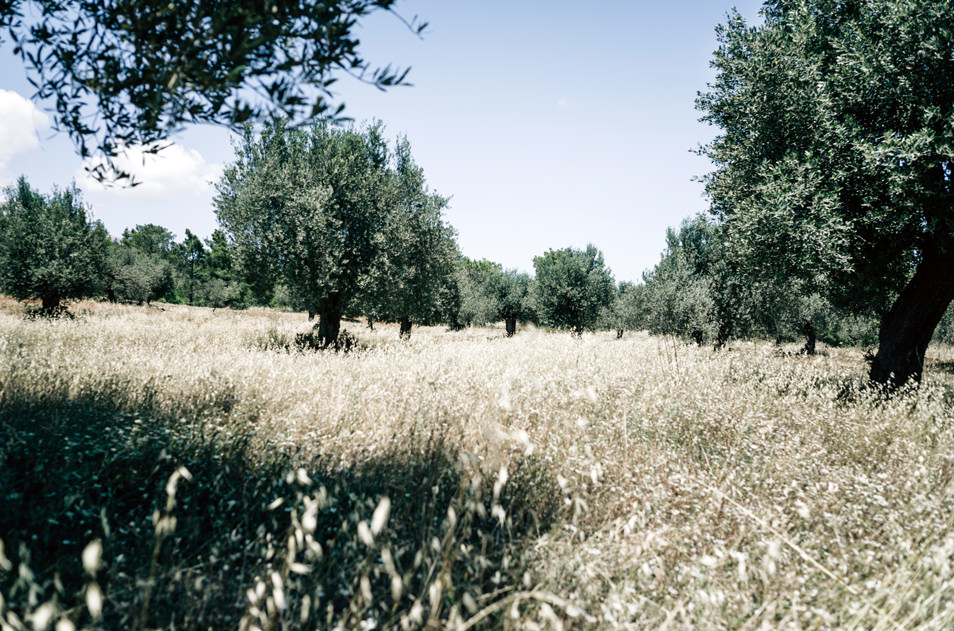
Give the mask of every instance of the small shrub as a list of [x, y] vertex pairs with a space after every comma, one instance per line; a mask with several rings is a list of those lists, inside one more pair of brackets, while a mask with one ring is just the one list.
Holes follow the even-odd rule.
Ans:
[[[301, 351], [315, 351], [327, 349], [318, 334], [317, 329], [314, 328], [304, 333], [300, 333], [295, 336], [294, 346]], [[357, 337], [346, 330], [341, 330], [335, 342], [331, 346], [331, 350], [342, 352], [349, 352], [361, 349], [361, 345]]]
[[297, 341], [297, 337], [293, 340], [286, 334], [273, 327], [266, 329], [263, 333], [255, 335], [251, 343], [252, 348], [267, 351], [273, 351], [288, 352]]
[[67, 306], [62, 304], [54, 307], [46, 308], [39, 305], [27, 305], [24, 309], [24, 318], [29, 320], [42, 319], [63, 319], [72, 320], [76, 317], [69, 311]]

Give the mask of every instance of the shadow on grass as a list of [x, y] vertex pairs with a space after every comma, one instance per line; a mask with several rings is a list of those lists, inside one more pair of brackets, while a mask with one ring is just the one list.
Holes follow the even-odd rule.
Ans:
[[[306, 462], [276, 450], [262, 453], [243, 432], [213, 432], [204, 423], [141, 418], [92, 402], [42, 406], [21, 403], [0, 409], [0, 533], [9, 563], [0, 554], [0, 589], [6, 608], [25, 620], [43, 603], [52, 602], [57, 613], [78, 627], [107, 628], [329, 628], [333, 627], [420, 628], [467, 618], [503, 597], [521, 581], [529, 542], [557, 521], [561, 496], [551, 473], [540, 463], [525, 459], [515, 464], [505, 485], [481, 469], [477, 458], [459, 453], [446, 438], [435, 435], [342, 470], [334, 458], [318, 456]], [[80, 561], [86, 544], [101, 540], [103, 568], [91, 576]], [[106, 595], [101, 619], [92, 617], [86, 596], [95, 581]], [[486, 616], [478, 627], [499, 626], [500, 615]]]
[[928, 364], [929, 367], [937, 370], [951, 374], [954, 374], [954, 362], [950, 361], [936, 361]]

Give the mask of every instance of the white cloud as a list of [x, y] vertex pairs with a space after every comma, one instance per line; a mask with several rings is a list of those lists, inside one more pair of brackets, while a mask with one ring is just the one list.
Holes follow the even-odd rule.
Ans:
[[44, 130], [50, 126], [50, 120], [48, 116], [36, 108], [33, 103], [15, 92], [0, 89], [0, 172], [4, 171], [14, 156], [17, 154], [35, 149], [39, 147], [38, 131]]
[[88, 158], [83, 162], [84, 169], [77, 173], [76, 178], [81, 188], [88, 193], [111, 193], [124, 198], [140, 200], [166, 200], [210, 194], [213, 184], [221, 175], [222, 165], [208, 162], [198, 151], [173, 143], [167, 143], [157, 153], [150, 153], [142, 146], [127, 147], [114, 161], [116, 167], [132, 175], [138, 185], [106, 184], [96, 181], [87, 170], [103, 162], [101, 158]]
[[558, 109], [566, 109], [570, 104], [569, 98], [562, 96], [557, 100], [556, 105]]

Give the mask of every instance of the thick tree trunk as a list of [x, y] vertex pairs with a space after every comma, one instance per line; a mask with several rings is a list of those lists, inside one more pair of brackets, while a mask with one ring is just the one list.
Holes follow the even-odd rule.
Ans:
[[194, 305], [195, 283], [195, 264], [193, 260], [190, 270], [189, 295], [189, 299], [188, 305], [193, 306]]
[[402, 319], [400, 322], [400, 335], [399, 333], [401, 339], [409, 339], [411, 334], [412, 322], [408, 319]]
[[59, 308], [60, 304], [60, 298], [58, 294], [51, 294], [53, 295], [42, 296], [42, 310], [46, 313], [51, 313], [55, 311]]
[[816, 351], [817, 336], [817, 332], [812, 322], [810, 321], [806, 321], [803, 328], [806, 338], [805, 348], [803, 348], [803, 352], [808, 355], [814, 355]]
[[887, 315], [882, 320], [879, 333], [879, 349], [871, 365], [870, 378], [874, 381], [896, 389], [910, 380], [920, 384], [923, 371], [925, 352], [937, 325], [954, 297], [954, 244], [949, 244], [945, 252], [935, 247], [925, 250], [914, 275], [895, 301]]
[[318, 334], [321, 341], [322, 347], [326, 348], [333, 345], [337, 342], [342, 314], [340, 295], [336, 293], [332, 293], [326, 298], [321, 301], [319, 312]]
[[[726, 346], [732, 335], [732, 324], [727, 318], [723, 318], [719, 324], [716, 340], [715, 349], [720, 349]], [[701, 340], [699, 344], [701, 347]]]
[[507, 337], [511, 337], [515, 334], [517, 326], [517, 317], [507, 317], [505, 319], [506, 333]]

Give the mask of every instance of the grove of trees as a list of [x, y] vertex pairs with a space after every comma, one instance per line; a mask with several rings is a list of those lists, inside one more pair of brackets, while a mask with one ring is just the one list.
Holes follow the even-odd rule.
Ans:
[[726, 238], [726, 225], [703, 215], [685, 219], [679, 228], [667, 230], [666, 247], [658, 264], [643, 275], [643, 283], [635, 287], [640, 294], [638, 311], [641, 325], [652, 333], [679, 337], [699, 343], [710, 342], [718, 348], [735, 338], [768, 338], [779, 344], [801, 338], [805, 340], [805, 352], [814, 353], [817, 339], [821, 339], [831, 345], [857, 344], [869, 346], [877, 340], [872, 313], [840, 307], [820, 291], [820, 283], [810, 283], [798, 278], [761, 278], [750, 273], [733, 255]]
[[156, 300], [202, 306], [223, 307], [242, 307], [261, 302], [232, 262], [232, 246], [222, 230], [216, 230], [205, 242], [187, 229], [182, 242], [175, 242], [175, 236], [167, 228], [153, 224], [143, 224], [124, 231], [120, 240], [110, 245], [110, 265], [107, 296], [111, 299], [142, 304]]
[[[761, 25], [749, 26], [736, 11], [717, 29], [719, 45], [712, 62], [717, 75], [695, 104], [719, 134], [699, 151], [716, 166], [704, 179], [711, 212], [669, 230], [661, 260], [636, 283], [615, 283], [597, 248], [550, 250], [534, 259], [535, 276], [462, 256], [443, 214], [449, 201], [428, 188], [406, 138], [387, 143], [380, 122], [362, 127], [338, 127], [327, 97], [336, 71], [350, 71], [381, 87], [403, 82], [405, 71], [372, 71], [358, 55], [354, 26], [371, 11], [391, 9], [392, 0], [354, 0], [332, 6], [237, 2], [225, 8], [142, 0], [108, 4], [14, 0], [0, 5], [0, 28], [25, 62], [41, 99], [54, 98], [58, 125], [69, 132], [85, 156], [91, 145], [109, 157], [128, 143], [151, 145], [189, 121], [244, 126], [245, 134], [217, 188], [216, 212], [222, 227], [205, 242], [187, 229], [182, 241], [158, 224], [139, 225], [112, 242], [83, 205], [75, 186], [41, 195], [21, 177], [0, 207], [0, 290], [19, 299], [36, 299], [51, 313], [67, 300], [94, 295], [144, 304], [156, 300], [215, 306], [280, 305], [318, 314], [318, 336], [324, 346], [334, 344], [345, 314], [398, 323], [403, 337], [417, 324], [445, 323], [453, 328], [503, 321], [510, 337], [520, 321], [573, 331], [642, 329], [721, 347], [736, 338], [805, 339], [805, 352], [814, 353], [817, 341], [877, 345], [869, 377], [891, 388], [920, 380], [931, 336], [952, 337], [954, 286], [954, 13], [948, 3], [923, 0], [767, 0]], [[264, 90], [250, 101], [243, 90], [252, 82]], [[44, 10], [26, 17], [32, 4]], [[257, 134], [248, 122], [263, 122]]]
[[[399, 322], [402, 337], [409, 335], [412, 324], [444, 324], [454, 329], [503, 321], [507, 336], [515, 334], [518, 321], [571, 331], [614, 330], [618, 336], [636, 329], [719, 347], [736, 338], [768, 338], [780, 342], [804, 339], [806, 352], [814, 352], [816, 343], [872, 345], [877, 342], [877, 310], [854, 308], [824, 292], [831, 279], [759, 276], [737, 257], [727, 220], [696, 215], [667, 232], [665, 249], [657, 265], [643, 274], [642, 282], [615, 284], [598, 248], [551, 250], [535, 259], [536, 277], [484, 260], [473, 260], [459, 254], [453, 229], [442, 219], [447, 200], [429, 190], [405, 138], [390, 146], [381, 139], [380, 125], [361, 129], [321, 128], [289, 131], [280, 125], [260, 136], [251, 135], [220, 185], [223, 226], [204, 241], [187, 229], [180, 242], [168, 228], [148, 223], [125, 230], [119, 240], [109, 239], [100, 223], [92, 221], [75, 188], [40, 195], [23, 179], [9, 189], [0, 214], [0, 291], [21, 299], [40, 300], [42, 312], [56, 314], [64, 301], [89, 296], [142, 304], [154, 301], [231, 308], [265, 305], [319, 314], [318, 337], [324, 347], [335, 343], [329, 330], [345, 316], [365, 316], [369, 322]], [[954, 314], [949, 309], [937, 329], [936, 338], [954, 342]], [[329, 325], [328, 295], [335, 309]], [[331, 171], [341, 180], [327, 179]]]

